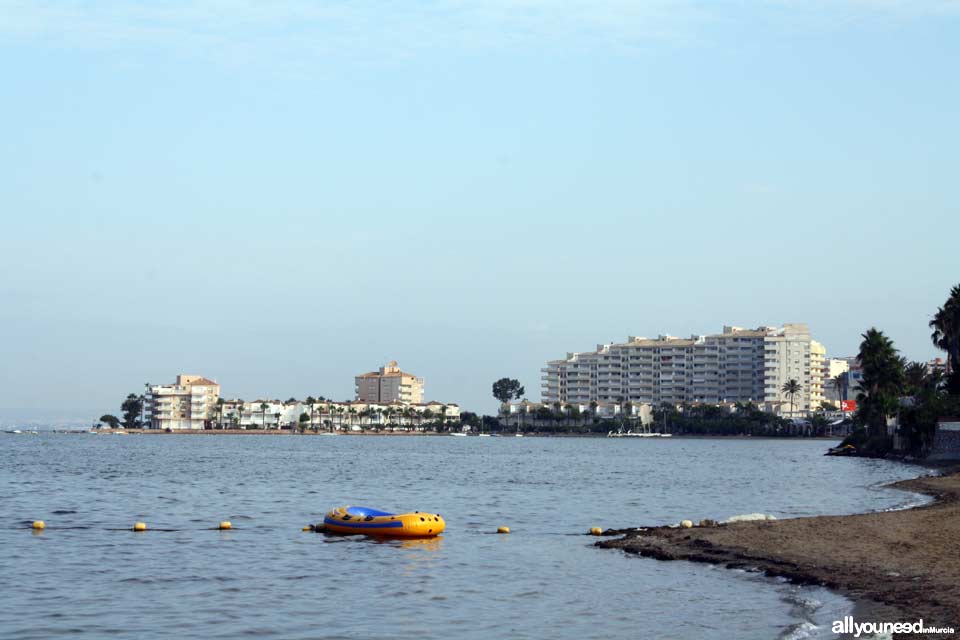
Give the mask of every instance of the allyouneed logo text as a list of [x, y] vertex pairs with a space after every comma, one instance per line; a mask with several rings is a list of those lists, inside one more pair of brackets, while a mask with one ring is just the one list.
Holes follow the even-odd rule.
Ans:
[[851, 634], [856, 638], [866, 635], [889, 634], [893, 633], [900, 634], [953, 634], [955, 630], [951, 627], [927, 627], [922, 619], [914, 622], [855, 622], [852, 616], [845, 616], [842, 620], [832, 622], [832, 632], [836, 634]]

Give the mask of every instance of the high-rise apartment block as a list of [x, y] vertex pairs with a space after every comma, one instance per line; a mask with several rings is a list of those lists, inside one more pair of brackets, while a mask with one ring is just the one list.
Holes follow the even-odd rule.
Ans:
[[391, 361], [377, 371], [365, 373], [355, 377], [356, 401], [371, 403], [384, 403], [397, 402], [411, 404], [418, 404], [423, 402], [424, 379], [401, 371], [396, 361]]
[[623, 402], [661, 404], [754, 402], [780, 407], [783, 413], [789, 413], [790, 398], [781, 390], [787, 381], [796, 379], [802, 390], [793, 397], [793, 412], [799, 416], [819, 407], [823, 397], [823, 364], [826, 349], [811, 338], [807, 324], [791, 323], [779, 328], [761, 327], [754, 329], [726, 326], [721, 334], [684, 338], [662, 335], [654, 339], [630, 336], [625, 343], [600, 344], [594, 352], [568, 353], [565, 359], [548, 362], [542, 370], [542, 398], [545, 403]]
[[201, 376], [180, 374], [174, 385], [156, 385], [148, 386], [144, 409], [145, 428], [178, 430], [185, 429], [204, 429], [207, 422], [214, 417], [220, 392], [219, 384]]

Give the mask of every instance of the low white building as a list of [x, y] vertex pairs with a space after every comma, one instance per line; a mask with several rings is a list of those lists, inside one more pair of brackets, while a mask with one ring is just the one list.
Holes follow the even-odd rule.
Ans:
[[[300, 401], [282, 402], [275, 400], [257, 400], [246, 402], [239, 400], [225, 400], [222, 406], [222, 421], [217, 417], [218, 427], [238, 429], [298, 429], [302, 425], [305, 429], [336, 431], [358, 427], [362, 429], [372, 427], [381, 428], [389, 426], [416, 427], [428, 422], [442, 420], [453, 423], [460, 422], [460, 407], [456, 404], [435, 402], [413, 404], [393, 403], [340, 402], [322, 401], [309, 404]], [[301, 424], [301, 417], [305, 414], [307, 418]]]

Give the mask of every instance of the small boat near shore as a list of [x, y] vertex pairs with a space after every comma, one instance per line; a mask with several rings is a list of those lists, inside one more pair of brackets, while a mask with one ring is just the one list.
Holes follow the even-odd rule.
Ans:
[[333, 508], [325, 516], [322, 526], [315, 527], [319, 531], [338, 534], [417, 538], [435, 537], [445, 530], [445, 522], [439, 514], [419, 512], [396, 514], [364, 507], [350, 506]]
[[823, 455], [828, 456], [852, 456], [857, 455], [858, 452], [855, 446], [848, 444], [832, 448], [831, 448]]
[[628, 432], [619, 431], [615, 432], [610, 430], [607, 435], [608, 438], [667, 438], [672, 437], [672, 434], [655, 432], [639, 432], [627, 431]]

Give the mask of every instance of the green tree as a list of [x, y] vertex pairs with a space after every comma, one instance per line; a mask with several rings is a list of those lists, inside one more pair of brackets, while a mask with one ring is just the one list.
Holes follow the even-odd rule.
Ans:
[[302, 412], [299, 418], [299, 430], [301, 434], [304, 432], [308, 425], [311, 420], [311, 416], [306, 412]]
[[867, 431], [870, 436], [886, 436], [886, 418], [896, 412], [899, 398], [903, 390], [903, 363], [892, 341], [880, 331], [871, 327], [862, 337], [858, 357], [862, 372], [861, 384], [863, 392], [858, 395], [858, 420], [867, 427]]
[[121, 406], [123, 417], [123, 426], [128, 429], [134, 429], [141, 427], [141, 411], [143, 407], [143, 397], [132, 393], [126, 397]]
[[224, 429], [223, 415], [225, 400], [222, 398], [218, 398], [216, 404], [218, 415], [218, 426], [220, 429]]
[[493, 383], [492, 388], [492, 395], [503, 404], [508, 404], [513, 399], [519, 400], [526, 393], [524, 388], [517, 379], [511, 379], [504, 377]]
[[265, 402], [260, 403], [260, 407], [262, 414], [262, 418], [261, 425], [262, 429], [266, 430], [266, 412], [269, 407]]
[[781, 391], [788, 396], [790, 403], [790, 414], [792, 418], [794, 414], [794, 406], [795, 396], [802, 390], [802, 386], [796, 379], [790, 379], [782, 386]]
[[116, 429], [120, 424], [120, 420], [115, 416], [111, 414], [106, 414], [101, 416], [99, 420], [101, 423], [105, 423], [108, 427], [112, 429]]
[[933, 330], [931, 337], [933, 344], [947, 353], [947, 368], [951, 372], [947, 381], [947, 391], [952, 395], [960, 395], [960, 351], [960, 284], [951, 289], [949, 297], [942, 307], [939, 307], [933, 318], [929, 323], [929, 327]]

